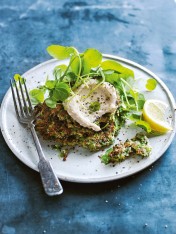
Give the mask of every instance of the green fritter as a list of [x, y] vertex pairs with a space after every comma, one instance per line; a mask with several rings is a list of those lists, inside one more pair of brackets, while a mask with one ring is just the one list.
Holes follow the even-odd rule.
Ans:
[[150, 145], [147, 137], [141, 133], [137, 133], [135, 137], [129, 140], [128, 138], [124, 143], [122, 142], [113, 146], [113, 147], [107, 150], [104, 155], [100, 156], [101, 162], [105, 164], [107, 164], [111, 163], [116, 164], [123, 161], [131, 156], [141, 156], [142, 158], [147, 157], [150, 155], [152, 149]]
[[36, 106], [35, 109], [36, 116], [35, 125], [36, 131], [46, 140], [51, 140], [56, 142], [62, 147], [67, 146], [72, 147], [76, 146], [81, 146], [90, 150], [91, 151], [97, 151], [102, 149], [112, 144], [114, 140], [114, 137], [117, 133], [120, 128], [120, 122], [117, 123], [118, 115], [118, 111], [113, 114], [106, 114], [99, 118], [96, 122], [101, 128], [102, 130], [98, 132], [93, 131], [92, 129], [86, 128], [82, 126], [70, 117], [68, 113], [64, 109], [62, 104], [60, 103], [57, 104], [56, 108], [50, 108], [44, 103]]

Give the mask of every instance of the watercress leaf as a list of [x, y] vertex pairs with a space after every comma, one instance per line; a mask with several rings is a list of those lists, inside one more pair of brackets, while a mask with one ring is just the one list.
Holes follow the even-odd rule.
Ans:
[[139, 112], [140, 113], [133, 113], [128, 116], [129, 119], [133, 121], [140, 120], [141, 119], [141, 115], [143, 115]]
[[67, 83], [71, 82], [75, 82], [77, 77], [75, 74], [76, 73], [70, 72], [69, 71], [66, 75], [65, 77], [64, 75], [63, 82]]
[[56, 101], [63, 101], [68, 98], [71, 92], [71, 89], [69, 85], [63, 82], [59, 82], [61, 83], [56, 84], [56, 86], [52, 93], [52, 99]]
[[44, 94], [46, 92], [47, 88], [43, 85], [39, 86], [38, 85], [38, 89], [40, 89]]
[[155, 79], [151, 78], [147, 80], [146, 86], [145, 86], [148, 91], [151, 91], [155, 89], [157, 85], [157, 81]]
[[143, 120], [141, 120], [142, 114], [142, 112], [136, 112], [129, 114], [127, 118], [134, 122], [135, 125], [143, 129], [148, 133], [150, 133], [152, 130], [149, 123]]
[[139, 99], [137, 101], [139, 111], [140, 110], [142, 110], [145, 103], [145, 100]]
[[139, 127], [140, 127], [146, 131], [148, 133], [152, 132], [151, 131], [151, 128], [149, 123], [145, 121], [141, 120], [138, 120], [134, 123]]
[[51, 45], [47, 47], [47, 52], [53, 57], [57, 59], [61, 60], [69, 58], [72, 54], [75, 54], [75, 49], [72, 47], [68, 47], [57, 45]]
[[69, 85], [63, 82], [58, 82], [56, 85], [57, 90], [58, 89], [60, 88], [65, 89], [69, 94], [71, 91], [71, 89]]
[[114, 70], [105, 70], [103, 71], [105, 75], [108, 74], [106, 75], [110, 74], [113, 74], [114, 72]]
[[40, 102], [35, 99], [36, 98], [30, 97], [30, 100], [33, 106], [34, 105], [35, 106], [40, 103]]
[[56, 81], [57, 80], [48, 80], [45, 82], [45, 86], [49, 89], [53, 89], [55, 87]]
[[113, 60], [105, 60], [107, 61], [103, 61], [101, 64], [102, 69], [104, 70], [108, 70], [110, 69], [115, 71], [119, 73], [120, 74], [122, 74], [121, 77], [122, 78], [134, 77], [134, 72], [128, 68], [127, 68], [123, 66], [119, 63]]
[[51, 108], [55, 108], [57, 103], [56, 101], [50, 98], [46, 98], [48, 99], [45, 99], [45, 102], [47, 106]]
[[71, 71], [77, 75], [78, 75], [80, 66], [80, 61], [78, 57], [79, 56], [72, 56], [71, 63]]
[[20, 74], [15, 74], [14, 76], [14, 80], [17, 81], [19, 81], [21, 77]]
[[101, 63], [102, 59], [102, 54], [97, 50], [93, 48], [91, 48], [87, 49], [84, 53], [83, 60], [84, 58], [84, 63], [89, 64], [90, 67], [96, 67]]
[[55, 67], [61, 69], [62, 73], [63, 71], [64, 73], [67, 68], [67, 65], [63, 64], [57, 66]]
[[55, 78], [55, 80], [60, 80], [61, 76], [63, 76], [63, 75], [65, 72], [67, 68], [68, 67], [64, 64], [60, 65], [59, 65], [54, 68], [53, 74]]
[[[125, 80], [133, 80], [133, 82], [131, 82], [133, 85], [134, 81], [134, 74], [124, 73], [119, 73], [119, 78], [123, 78]], [[129, 82], [128, 81], [128, 83], [129, 83]]]
[[106, 60], [102, 62], [101, 65], [102, 69], [105, 70], [111, 70], [109, 69], [116, 71], [120, 73], [124, 73], [122, 71], [123, 66], [115, 61], [111, 60]]
[[114, 84], [118, 82], [119, 78], [119, 74], [114, 72], [110, 74], [104, 73], [105, 75], [105, 81], [110, 82], [108, 83]]
[[55, 89], [53, 90], [52, 99], [56, 101], [62, 101], [66, 100], [69, 96], [69, 94], [67, 90], [60, 88]]
[[62, 65], [59, 65], [54, 68], [54, 72], [60, 71], [60, 72], [64, 73], [66, 71], [67, 67], [68, 66], [64, 64], [60, 64]]
[[26, 80], [24, 80], [26, 79], [20, 76], [22, 75], [18, 74], [15, 74], [14, 77], [14, 79], [16, 82], [19, 81], [22, 83], [20, 84], [24, 84]]
[[93, 48], [90, 48], [86, 50], [83, 54], [83, 74], [86, 74], [90, 72], [91, 68], [95, 68], [95, 67], [99, 66], [100, 62], [101, 64], [102, 58], [102, 54], [97, 50]]
[[43, 103], [44, 101], [44, 90], [40, 89], [34, 89], [29, 92], [29, 93], [31, 101], [34, 105], [38, 104], [39, 103]]
[[143, 94], [142, 93], [138, 93], [138, 101], [137, 99], [138, 109], [141, 110], [142, 110], [145, 103], [145, 98]]

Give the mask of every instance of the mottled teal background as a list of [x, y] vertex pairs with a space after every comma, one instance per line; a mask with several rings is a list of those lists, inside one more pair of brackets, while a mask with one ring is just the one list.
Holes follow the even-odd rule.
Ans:
[[[55, 43], [66, 45], [72, 45], [82, 51], [88, 47], [94, 47], [105, 53], [116, 55], [130, 59], [143, 65], [157, 74], [168, 86], [176, 98], [176, 0], [141, 0], [137, 1], [133, 0], [103, 0], [68, 1], [62, 0], [0, 0], [0, 103], [9, 87], [9, 79], [16, 73], [23, 73], [34, 66], [50, 58], [45, 49], [48, 45]], [[172, 234], [176, 233], [176, 141], [174, 140], [170, 147], [160, 160], [147, 169], [136, 175], [123, 180], [99, 184], [77, 184], [66, 182], [62, 182], [64, 189], [64, 194], [58, 197], [48, 197], [44, 194], [38, 174], [21, 163], [8, 148], [1, 134], [0, 139], [0, 234], [38, 234], [42, 233], [55, 234], [65, 234], [69, 233], [76, 234], [91, 234], [102, 233], [115, 234], [156, 233], [160, 234], [167, 233]]]

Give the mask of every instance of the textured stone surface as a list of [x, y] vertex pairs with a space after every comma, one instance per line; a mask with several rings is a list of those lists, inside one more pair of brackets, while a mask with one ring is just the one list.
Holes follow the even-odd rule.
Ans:
[[[9, 86], [9, 79], [16, 73], [21, 73], [50, 58], [44, 49], [50, 44], [55, 43], [66, 45], [73, 45], [81, 51], [88, 47], [94, 47], [105, 53], [117, 55], [133, 60], [145, 66], [154, 72], [165, 82], [176, 98], [176, 86], [175, 82], [176, 66], [176, 1], [172, 0], [167, 1], [163, 0], [126, 1], [100, 0], [79, 1], [31, 0], [0, 0], [0, 103]], [[44, 194], [38, 174], [25, 166], [11, 153], [1, 134], [0, 142], [0, 234], [28, 234], [42, 233], [55, 234], [73, 233], [77, 234], [88, 233], [165, 233], [176, 233], [176, 141], [174, 140], [170, 147], [161, 159], [149, 168], [136, 175], [123, 180], [99, 184], [76, 184], [63, 182], [64, 194], [58, 197], [48, 197]]]

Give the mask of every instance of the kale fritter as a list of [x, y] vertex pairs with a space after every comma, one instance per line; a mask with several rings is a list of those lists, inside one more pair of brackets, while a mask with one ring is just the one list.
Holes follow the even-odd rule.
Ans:
[[70, 117], [68, 113], [64, 109], [62, 104], [58, 103], [55, 109], [50, 108], [44, 103], [35, 107], [36, 118], [35, 123], [35, 128], [38, 133], [46, 140], [51, 140], [57, 142], [61, 147], [66, 146], [74, 147], [75, 146], [81, 146], [90, 150], [91, 151], [97, 151], [102, 149], [112, 144], [114, 140], [115, 135], [119, 129], [119, 127], [114, 117], [118, 113], [112, 114], [106, 114], [99, 118], [96, 123], [100, 126], [102, 130], [98, 132], [93, 131], [92, 129], [86, 128], [82, 126]]
[[119, 143], [115, 145], [111, 148], [106, 151], [104, 155], [100, 156], [101, 162], [105, 164], [107, 164], [111, 163], [116, 164], [123, 161], [131, 156], [141, 156], [142, 158], [147, 157], [150, 155], [152, 149], [150, 145], [147, 137], [141, 133], [137, 133], [136, 136], [129, 140], [128, 138], [124, 143], [122, 142]]

